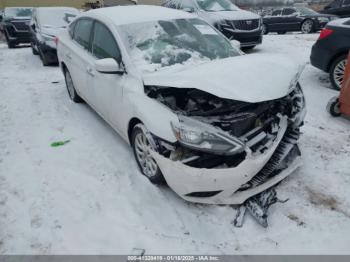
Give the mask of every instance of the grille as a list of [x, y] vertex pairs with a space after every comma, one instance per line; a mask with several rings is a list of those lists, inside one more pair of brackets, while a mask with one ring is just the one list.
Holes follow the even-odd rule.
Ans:
[[19, 31], [27, 31], [29, 30], [29, 26], [27, 25], [25, 21], [15, 21], [17, 22], [12, 22], [12, 23], [18, 32]]
[[258, 29], [259, 25], [259, 19], [255, 19], [251, 20], [241, 20], [233, 21], [233, 23], [236, 29], [244, 31], [250, 31]]

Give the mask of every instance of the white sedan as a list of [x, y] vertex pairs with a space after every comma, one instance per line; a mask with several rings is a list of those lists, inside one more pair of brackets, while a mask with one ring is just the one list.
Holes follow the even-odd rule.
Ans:
[[251, 197], [273, 186], [296, 170], [301, 164], [300, 152], [297, 143], [305, 114], [305, 103], [303, 93], [298, 81], [301, 67], [280, 56], [252, 54], [244, 55], [236, 48], [218, 31], [192, 14], [156, 6], [122, 6], [95, 10], [82, 14], [57, 38], [59, 62], [65, 76], [69, 96], [75, 102], [86, 102], [93, 108], [132, 146], [136, 160], [142, 173], [152, 182], [157, 184], [166, 182], [177, 194], [188, 201], [213, 204], [241, 204]]

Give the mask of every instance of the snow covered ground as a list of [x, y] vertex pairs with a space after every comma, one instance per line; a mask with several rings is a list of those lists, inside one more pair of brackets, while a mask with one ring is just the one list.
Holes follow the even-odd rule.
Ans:
[[[332, 91], [326, 74], [308, 65], [301, 79], [308, 105], [308, 113], [301, 142], [305, 166], [280, 184], [277, 189], [279, 198], [290, 200], [284, 204], [276, 204], [270, 208], [269, 227], [265, 230], [248, 215], [242, 229], [234, 228], [232, 224], [236, 210], [226, 206], [210, 206], [186, 203], [167, 188], [153, 186], [139, 172], [130, 149], [116, 133], [86, 105], [73, 103], [68, 99], [62, 74], [57, 67], [42, 67], [38, 57], [33, 56], [29, 48], [8, 49], [4, 44], [0, 44], [0, 254], [129, 254], [133, 248], [143, 248], [149, 254], [350, 254], [350, 121], [342, 118], [336, 119], [329, 116], [325, 109], [328, 100], [338, 92]], [[263, 44], [251, 53], [281, 53], [299, 61], [308, 61], [312, 44], [318, 35], [267, 35]], [[49, 144], [63, 140], [72, 140], [65, 146], [54, 148]]]

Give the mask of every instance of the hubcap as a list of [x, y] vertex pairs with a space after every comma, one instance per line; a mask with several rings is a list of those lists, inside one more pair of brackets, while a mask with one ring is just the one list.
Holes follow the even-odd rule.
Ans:
[[72, 100], [74, 97], [74, 87], [72, 79], [69, 73], [67, 71], [66, 76], [66, 82], [69, 95]]
[[305, 33], [310, 33], [312, 31], [313, 23], [312, 21], [305, 21], [302, 26], [302, 32]]
[[344, 59], [337, 64], [334, 69], [333, 76], [335, 82], [338, 88], [341, 89], [342, 84], [345, 72], [347, 61], [348, 60]]
[[135, 150], [137, 159], [141, 167], [144, 174], [148, 177], [152, 177], [156, 175], [158, 168], [157, 164], [156, 163], [151, 154], [151, 147], [149, 142], [147, 138], [143, 132], [141, 132], [136, 135], [135, 140]]

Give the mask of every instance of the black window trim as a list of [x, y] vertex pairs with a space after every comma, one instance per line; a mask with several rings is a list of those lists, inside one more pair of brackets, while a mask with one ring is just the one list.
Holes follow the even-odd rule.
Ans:
[[120, 56], [120, 61], [119, 61], [115, 58], [111, 57], [116, 60], [116, 61], [119, 65], [123, 64], [122, 51], [121, 53], [120, 45], [119, 45], [117, 40], [112, 32], [107, 25], [103, 22], [99, 20], [95, 19], [92, 20], [94, 20], [90, 37], [90, 53], [94, 58], [98, 60], [98, 58], [93, 54], [92, 47], [94, 35], [95, 31], [94, 33], [96, 23], [98, 23], [106, 28], [107, 30], [111, 35], [114, 41], [114, 42], [118, 49]]
[[[71, 37], [73, 42], [74, 42], [82, 48], [89, 53], [91, 53], [91, 39], [92, 31], [94, 27], [94, 19], [93, 19], [89, 17], [82, 17], [74, 21], [75, 25], [74, 23], [73, 35]], [[90, 31], [88, 46], [88, 49], [86, 49], [79, 43], [75, 40], [75, 32], [77, 23], [82, 20], [89, 20], [93, 23], [92, 24]]]

